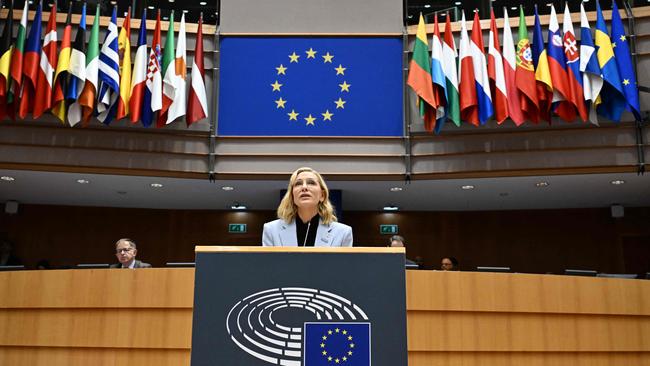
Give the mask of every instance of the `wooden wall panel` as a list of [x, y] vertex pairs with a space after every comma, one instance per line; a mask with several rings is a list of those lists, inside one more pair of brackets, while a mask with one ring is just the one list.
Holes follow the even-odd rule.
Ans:
[[602, 352], [566, 352], [554, 353], [532, 352], [444, 352], [409, 352], [409, 366], [518, 366], [598, 366], [625, 365], [646, 366], [650, 365], [650, 358], [647, 352], [622, 352], [618, 353]]
[[46, 347], [8, 347], [0, 346], [0, 365], [38, 366], [115, 366], [126, 365], [149, 366], [177, 366], [190, 364], [190, 351], [186, 349], [172, 349], [162, 350], [129, 348], [123, 349], [111, 348], [107, 349], [95, 348], [68, 348]]

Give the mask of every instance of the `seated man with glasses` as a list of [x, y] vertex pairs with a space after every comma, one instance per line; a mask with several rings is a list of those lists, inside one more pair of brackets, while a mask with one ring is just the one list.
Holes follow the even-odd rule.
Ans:
[[115, 245], [116, 255], [117, 258], [120, 263], [111, 265], [110, 268], [151, 268], [151, 265], [135, 259], [137, 253], [136, 244], [132, 239], [126, 238], [122, 238], [117, 241]]

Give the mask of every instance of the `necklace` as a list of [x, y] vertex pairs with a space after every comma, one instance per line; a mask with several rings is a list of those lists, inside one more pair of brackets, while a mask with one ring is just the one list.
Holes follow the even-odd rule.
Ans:
[[302, 247], [306, 246], [306, 241], [309, 234], [310, 227], [311, 221], [311, 219], [308, 223], [308, 225], [303, 242]]

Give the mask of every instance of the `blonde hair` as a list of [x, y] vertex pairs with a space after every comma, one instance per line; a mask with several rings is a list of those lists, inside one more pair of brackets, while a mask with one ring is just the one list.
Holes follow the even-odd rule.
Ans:
[[293, 172], [290, 178], [287, 190], [278, 207], [277, 212], [277, 217], [288, 223], [292, 223], [297, 214], [297, 207], [293, 200], [293, 187], [299, 174], [303, 172], [311, 172], [316, 176], [323, 193], [323, 201], [318, 203], [318, 213], [323, 223], [328, 225], [332, 222], [337, 221], [337, 218], [334, 213], [334, 208], [329, 199], [329, 190], [322, 176], [316, 171], [308, 167], [301, 167]]

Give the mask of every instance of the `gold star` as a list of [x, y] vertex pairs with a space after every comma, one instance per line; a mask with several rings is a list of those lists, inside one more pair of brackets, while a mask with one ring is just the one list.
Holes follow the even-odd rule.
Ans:
[[327, 334], [328, 333], [330, 335], [333, 333], [332, 330], [328, 330]]
[[330, 55], [330, 54], [328, 51], [326, 54], [322, 56], [324, 59], [324, 63], [332, 63], [332, 58], [333, 60], [334, 55]]
[[[297, 118], [299, 114], [300, 113], [296, 113], [295, 110], [291, 109], [293, 110], [289, 113], [287, 113], [289, 117], [289, 120], [296, 120], [297, 122]], [[324, 337], [324, 341], [326, 338], [327, 337]]]
[[323, 336], [322, 338], [323, 340], [327, 340], [327, 336]]
[[283, 84], [280, 84], [277, 80], [272, 84], [271, 85], [273, 88], [272, 92], [273, 91], [281, 91], [280, 89]]
[[347, 361], [347, 357], [345, 356], [343, 356], [342, 359], [343, 361]]
[[309, 114], [308, 117], [303, 118], [307, 121], [307, 124], [305, 125], [314, 125], [314, 121], [317, 119], [311, 116], [313, 115]]
[[349, 346], [351, 347], [349, 348], [354, 348], [355, 346], [354, 342], [353, 344], [352, 342]]
[[623, 82], [624, 85], [626, 86], [630, 84], [630, 81], [628, 79], [624, 79]]
[[[325, 113], [321, 113], [323, 117], [324, 122], [325, 121], [327, 120], [332, 121], [331, 117], [335, 114], [329, 112], [327, 109]], [[346, 332], [344, 329], [343, 334], [346, 334]]]
[[353, 353], [352, 351], [348, 351], [347, 353], [350, 357]]
[[339, 64], [340, 65], [336, 68], [335, 69], [337, 72], [336, 76], [337, 75], [344, 75], [344, 71], [347, 69], [341, 66], [343, 65]]
[[341, 92], [345, 92], [343, 91], [349, 92], [349, 88], [351, 85], [352, 84], [347, 84], [347, 83], [345, 80], [343, 84], [339, 84], [339, 85], [341, 88]]
[[325, 346], [324, 342], [323, 344], [322, 342], [320, 345], [321, 348], [324, 348]]
[[354, 338], [352, 336], [347, 336], [349, 337], [346, 339], [351, 340]]
[[614, 41], [612, 44], [613, 49], [614, 48], [616, 48], [616, 44]]
[[338, 333], [340, 332], [340, 329], [339, 328], [335, 328], [335, 332]]
[[322, 355], [327, 355], [327, 351], [325, 350], [323, 350], [322, 353]]
[[281, 108], [285, 108], [285, 104], [287, 101], [282, 99], [282, 97], [279, 98], [279, 99], [274, 102], [278, 105], [276, 107], [277, 109]]
[[332, 357], [330, 356], [326, 359], [328, 359], [328, 361], [332, 361]]
[[347, 334], [347, 330], [343, 330], [342, 333], [342, 334], [346, 335]]
[[276, 67], [277, 73], [279, 75], [281, 74], [286, 75], [285, 71], [288, 69], [281, 64], [279, 67]]
[[306, 51], [307, 55], [307, 58], [314, 58], [315, 60], [315, 54], [318, 52], [312, 49], [314, 48], [309, 47], [311, 48], [310, 49]]
[[338, 100], [334, 101], [336, 104], [336, 108], [339, 109], [339, 108], [344, 109], [344, 104], [347, 102], [345, 101], [340, 98]]
[[339, 358], [336, 358], [335, 360], [335, 364], [336, 362], [337, 364], [341, 362], [340, 361]]
[[621, 35], [621, 37], [619, 39], [623, 42], [627, 41], [626, 40], [626, 39], [625, 35]]
[[290, 62], [291, 63], [295, 62], [298, 63], [298, 60], [300, 56], [295, 53], [295, 50], [290, 56], [289, 54]]

